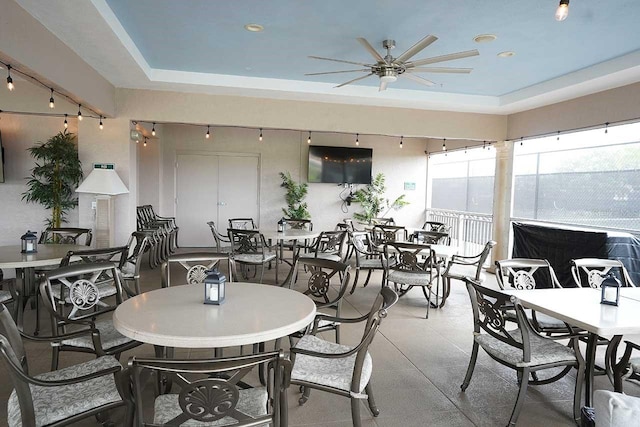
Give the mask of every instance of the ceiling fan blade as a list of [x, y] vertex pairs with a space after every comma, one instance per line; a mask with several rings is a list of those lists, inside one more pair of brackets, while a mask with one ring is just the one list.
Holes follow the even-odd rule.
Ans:
[[428, 35], [415, 44], [413, 46], [396, 58], [395, 62], [405, 62], [431, 44], [435, 42], [438, 38], [432, 35]]
[[331, 61], [336, 62], [351, 64], [365, 66], [370, 67], [371, 65], [363, 63], [350, 61], [337, 59], [323, 57], [313, 56], [309, 56], [309, 58], [316, 59]]
[[356, 78], [334, 87], [337, 88], [342, 87], [355, 82], [361, 80], [370, 76], [374, 74], [372, 73]]
[[326, 72], [308, 73], [303, 74], [306, 76], [322, 75], [329, 74], [347, 73], [354, 72], [370, 72], [370, 69], [359, 69], [355, 70], [351, 70], [337, 71]]
[[406, 68], [406, 72], [420, 72], [441, 73], [469, 74], [474, 69], [470, 68], [462, 68], [440, 67], [414, 67], [410, 68]]
[[458, 59], [480, 55], [478, 51], [474, 49], [474, 50], [465, 51], [456, 53], [439, 56], [410, 62], [406, 63], [406, 67], [415, 67], [430, 64]]
[[379, 92], [386, 90], [388, 83], [385, 81], [381, 79], [380, 78]]
[[369, 52], [378, 62], [386, 63], [385, 59], [381, 56], [371, 44], [364, 38], [357, 38], [357, 39]]
[[401, 76], [409, 78], [409, 79], [421, 84], [428, 86], [434, 86], [435, 84], [434, 82], [412, 74], [405, 73], [401, 75]]

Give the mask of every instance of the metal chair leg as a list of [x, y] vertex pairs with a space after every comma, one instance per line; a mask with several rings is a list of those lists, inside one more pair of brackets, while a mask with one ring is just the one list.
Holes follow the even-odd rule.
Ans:
[[475, 341], [473, 344], [472, 352], [469, 363], [467, 371], [465, 377], [461, 386], [461, 391], [464, 392], [468, 387], [472, 377], [476, 362], [478, 353], [479, 346]]
[[360, 403], [359, 399], [352, 397], [351, 397], [351, 405], [352, 419], [352, 423], [354, 427], [361, 427]]
[[375, 403], [375, 402], [372, 391], [371, 383], [368, 383], [365, 389], [365, 391], [368, 397], [367, 398], [369, 408], [373, 416], [376, 417], [380, 414], [380, 412]]
[[521, 374], [520, 388], [518, 393], [516, 402], [511, 416], [509, 422], [509, 426], [515, 426], [520, 411], [524, 402], [528, 385], [530, 371], [528, 368], [524, 368]]

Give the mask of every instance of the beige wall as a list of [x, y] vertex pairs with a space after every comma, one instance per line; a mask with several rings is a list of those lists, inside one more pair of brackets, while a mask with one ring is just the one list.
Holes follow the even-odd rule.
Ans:
[[[308, 157], [307, 132], [265, 130], [263, 142], [258, 142], [258, 131], [253, 129], [222, 127], [211, 127], [212, 137], [209, 141], [204, 138], [206, 127], [197, 126], [164, 124], [162, 133], [158, 132], [162, 162], [162, 173], [159, 192], [162, 196], [160, 207], [161, 214], [173, 216], [175, 212], [175, 169], [176, 153], [254, 153], [260, 156], [260, 223], [267, 227], [273, 226], [282, 215], [281, 208], [285, 207], [284, 192], [278, 172], [287, 171], [298, 181], [306, 182]], [[405, 192], [411, 204], [400, 211], [389, 213], [403, 223], [416, 225], [424, 219], [426, 165], [425, 140], [405, 138], [403, 149], [398, 148], [398, 138], [360, 136], [360, 147], [374, 149], [373, 173], [383, 172], [387, 178], [387, 195], [393, 199]], [[358, 205], [354, 204], [343, 213], [340, 195], [343, 188], [333, 184], [310, 183], [307, 200], [315, 229], [331, 229], [344, 218], [351, 217], [354, 211], [358, 211]], [[314, 133], [312, 139], [314, 145], [354, 146], [354, 136], [334, 133]], [[155, 176], [156, 168], [152, 166], [148, 169], [140, 168], [140, 182], [153, 182], [148, 177]], [[404, 191], [404, 181], [416, 182], [416, 190]], [[348, 195], [348, 189], [342, 196]]]
[[640, 83], [613, 89], [548, 106], [510, 115], [508, 119], [508, 139], [514, 140], [519, 138], [554, 133], [558, 131], [570, 130], [602, 125], [607, 122], [613, 123], [619, 121], [636, 120], [640, 119]]
[[244, 97], [143, 90], [117, 89], [118, 115], [146, 122], [191, 123], [208, 124], [222, 126], [240, 126], [258, 128], [287, 129], [352, 133], [415, 137], [436, 137], [497, 140], [502, 140], [506, 135], [506, 116], [406, 109], [296, 101], [274, 100]]
[[54, 87], [74, 96], [81, 103], [92, 107], [104, 115], [114, 115], [116, 110], [115, 105], [115, 89], [108, 81], [99, 74], [74, 52], [56, 37], [39, 22], [12, 0], [0, 0], [0, 57], [20, 69], [26, 68], [30, 73], [39, 76]]
[[[27, 190], [26, 179], [35, 165], [35, 161], [30, 155], [27, 149], [41, 142], [45, 142], [52, 136], [64, 129], [62, 125], [62, 119], [55, 118], [0, 114], [0, 129], [4, 150], [5, 182], [0, 184], [0, 245], [20, 245], [20, 237], [29, 229], [38, 233], [46, 227], [45, 221], [50, 215], [50, 211], [35, 203], [27, 203], [22, 200], [22, 193]], [[67, 216], [69, 226], [78, 226], [78, 210], [74, 209]], [[77, 119], [69, 119], [69, 132], [77, 133]]]

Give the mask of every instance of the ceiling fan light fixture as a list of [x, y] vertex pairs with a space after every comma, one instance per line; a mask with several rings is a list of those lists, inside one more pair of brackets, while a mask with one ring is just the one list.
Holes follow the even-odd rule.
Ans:
[[245, 29], [250, 32], [261, 32], [265, 29], [264, 28], [262, 25], [254, 23], [249, 23], [244, 26]]
[[560, 22], [565, 20], [568, 16], [569, 10], [569, 4], [570, 0], [560, 0], [558, 8], [556, 10], [555, 15], [555, 19]]
[[380, 76], [381, 81], [385, 82], [386, 83], [391, 83], [397, 81], [397, 73], [395, 70], [391, 69], [384, 69], [384, 74]]
[[476, 36], [472, 39], [477, 43], [486, 43], [494, 41], [498, 38], [495, 34], [481, 34]]

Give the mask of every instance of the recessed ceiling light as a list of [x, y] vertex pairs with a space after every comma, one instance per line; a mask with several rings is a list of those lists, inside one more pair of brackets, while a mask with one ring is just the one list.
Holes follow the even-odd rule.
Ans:
[[251, 23], [252, 24], [247, 24], [243, 27], [248, 31], [253, 32], [260, 32], [264, 30], [264, 28], [263, 26], [259, 24]]
[[472, 39], [477, 43], [486, 43], [491, 42], [497, 39], [497, 36], [493, 34], [481, 34], [476, 36]]
[[498, 57], [505, 58], [511, 57], [515, 55], [515, 52], [513, 51], [505, 51], [497, 54]]

